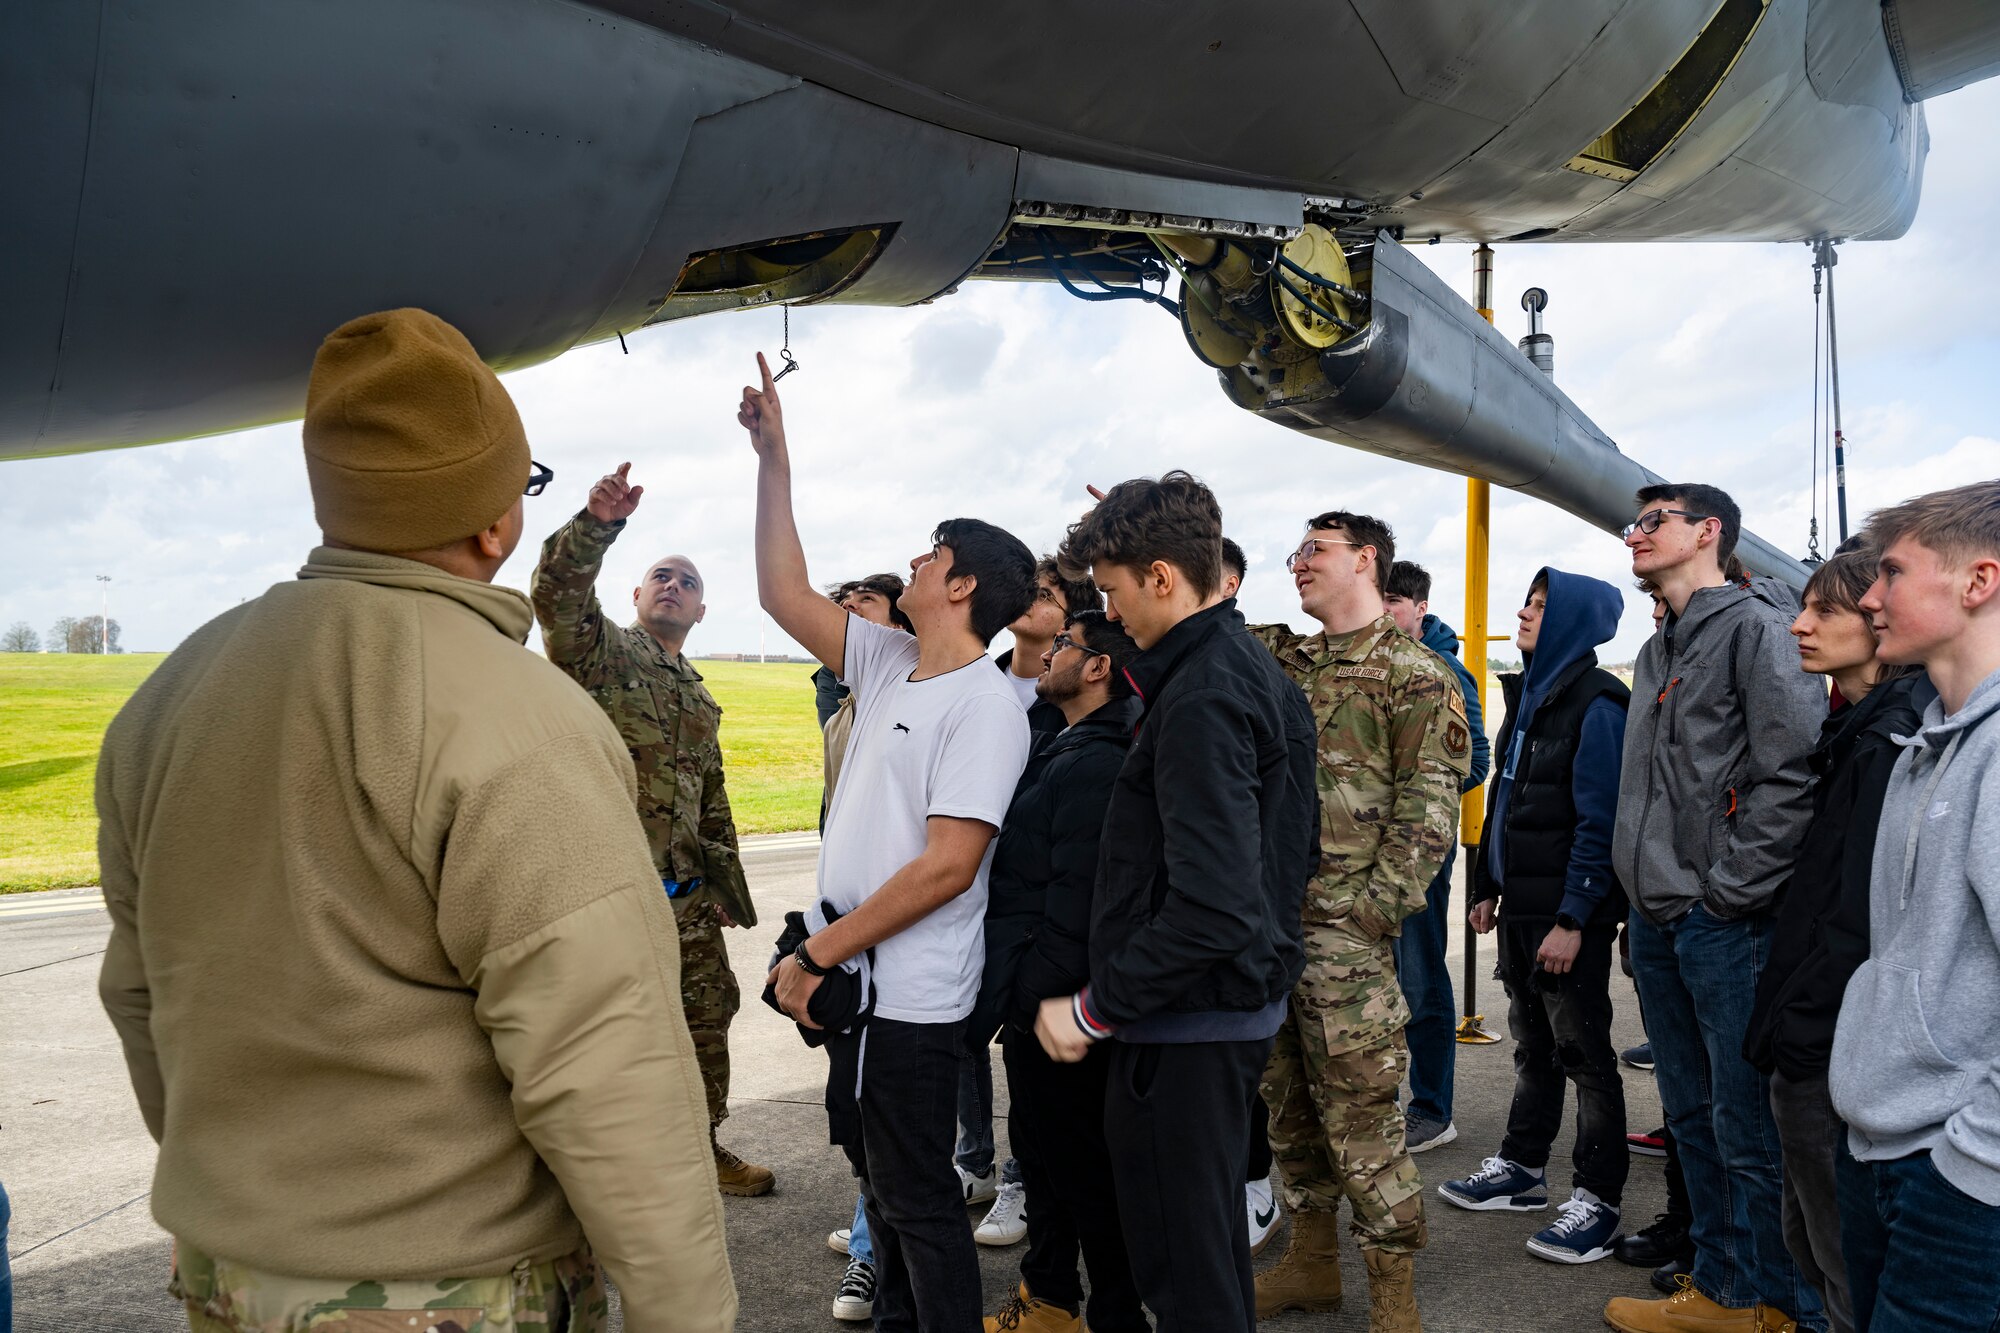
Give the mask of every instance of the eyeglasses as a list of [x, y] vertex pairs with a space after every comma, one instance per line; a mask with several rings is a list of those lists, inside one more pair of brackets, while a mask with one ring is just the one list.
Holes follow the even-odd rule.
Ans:
[[1651, 535], [1657, 532], [1668, 516], [1679, 516], [1697, 524], [1715, 516], [1676, 509], [1659, 508], [1646, 512], [1634, 523], [1623, 528], [1622, 536], [1628, 539], [1636, 531]]
[[1059, 633], [1052, 642], [1050, 653], [1051, 659], [1066, 648], [1074, 647], [1090, 656], [1096, 656], [1105, 655], [1090, 649], [1087, 644], [1075, 639], [1066, 633]]
[[1301, 566], [1309, 563], [1316, 555], [1321, 547], [1336, 545], [1345, 545], [1357, 547], [1369, 546], [1369, 544], [1340, 539], [1309, 539], [1304, 541], [1298, 549], [1286, 557], [1285, 566], [1288, 572], [1295, 572]]
[[553, 479], [555, 474], [552, 469], [540, 463], [531, 460], [531, 473], [523, 492], [525, 496], [532, 497], [539, 496]]

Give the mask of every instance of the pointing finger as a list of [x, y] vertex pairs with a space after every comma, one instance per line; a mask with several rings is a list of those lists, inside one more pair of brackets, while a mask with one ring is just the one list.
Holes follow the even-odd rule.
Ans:
[[1093, 498], [1099, 501], [1103, 501], [1106, 497], [1105, 493], [1101, 490], [1093, 485], [1087, 485], [1086, 490]]
[[615, 473], [621, 482], [626, 481], [632, 463], [628, 461], [620, 464]]
[[765, 355], [760, 351], [757, 356], [764, 394], [770, 395], [775, 393], [775, 384]]

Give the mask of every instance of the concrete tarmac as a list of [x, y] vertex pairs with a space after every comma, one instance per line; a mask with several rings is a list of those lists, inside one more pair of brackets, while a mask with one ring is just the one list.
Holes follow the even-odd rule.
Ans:
[[[95, 979], [109, 924], [94, 890], [0, 897], [0, 1173], [14, 1204], [7, 1249], [14, 1263], [18, 1333], [140, 1333], [186, 1328], [185, 1318], [165, 1293], [170, 1245], [147, 1208], [155, 1150], [132, 1101], [118, 1042], [96, 999]], [[855, 1190], [842, 1154], [828, 1144], [821, 1101], [825, 1057], [804, 1047], [790, 1024], [758, 1002], [769, 952], [786, 910], [804, 907], [812, 896], [817, 839], [809, 834], [747, 839], [744, 860], [764, 924], [728, 936], [745, 1003], [734, 1028], [731, 1114], [720, 1135], [736, 1152], [777, 1172], [777, 1190], [763, 1199], [726, 1199], [729, 1241], [745, 1333], [839, 1330], [829, 1310], [844, 1260], [825, 1246], [825, 1234], [849, 1221]], [[1467, 1213], [1443, 1203], [1429, 1186], [1473, 1171], [1501, 1140], [1512, 1089], [1512, 1042], [1493, 1045], [1457, 1047], [1456, 1142], [1420, 1155], [1431, 1241], [1416, 1263], [1419, 1303], [1429, 1333], [1491, 1333], [1600, 1328], [1603, 1303], [1613, 1295], [1650, 1295], [1645, 1273], [1610, 1260], [1571, 1269], [1527, 1255], [1522, 1243], [1557, 1213]], [[1337, 1315], [1285, 1315], [1264, 1325], [1275, 1333], [1366, 1330], [1368, 1301], [1360, 1257], [1349, 1247], [1342, 1255], [1348, 1301]], [[1635, 1156], [1623, 1211], [1629, 1227], [1645, 1226], [1665, 1206], [1661, 1162]], [[989, 1310], [997, 1308], [1015, 1284], [1021, 1248], [980, 1250]], [[1627, 1070], [1625, 1082], [1632, 1129], [1650, 1129], [1661, 1120], [1651, 1077]], [[1478, 962], [1478, 997], [1492, 1027], [1503, 1031], [1505, 1004], [1491, 970], [1490, 936]], [[1619, 1047], [1642, 1039], [1631, 984], [1613, 974]], [[1550, 1164], [1551, 1196], [1567, 1197], [1573, 1111]], [[996, 1058], [997, 1136], [1005, 1152], [1004, 1077]], [[1259, 1263], [1268, 1266], [1283, 1251], [1282, 1231]], [[1464, 976], [1453, 929], [1454, 986]]]

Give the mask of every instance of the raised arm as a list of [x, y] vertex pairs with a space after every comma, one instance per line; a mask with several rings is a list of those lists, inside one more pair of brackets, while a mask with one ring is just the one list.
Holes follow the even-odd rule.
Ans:
[[762, 389], [744, 387], [738, 420], [748, 432], [759, 460], [755, 539], [760, 604], [790, 636], [836, 673], [843, 673], [847, 614], [813, 588], [794, 519], [790, 465], [779, 398], [765, 356], [757, 355]]
[[596, 482], [584, 508], [546, 540], [531, 579], [530, 595], [549, 660], [589, 687], [597, 683], [594, 677], [606, 666], [609, 644], [602, 607], [594, 589], [606, 553], [638, 506], [644, 487], [629, 483], [629, 461]]

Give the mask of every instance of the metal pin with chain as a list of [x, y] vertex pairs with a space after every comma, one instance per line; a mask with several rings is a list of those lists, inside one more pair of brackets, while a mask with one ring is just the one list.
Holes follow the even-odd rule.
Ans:
[[785, 364], [773, 378], [773, 384], [801, 367], [789, 348], [789, 305], [782, 307], [784, 320], [783, 345], [778, 352]]

